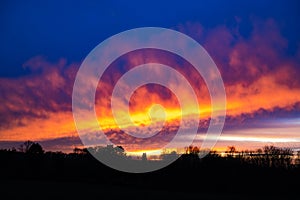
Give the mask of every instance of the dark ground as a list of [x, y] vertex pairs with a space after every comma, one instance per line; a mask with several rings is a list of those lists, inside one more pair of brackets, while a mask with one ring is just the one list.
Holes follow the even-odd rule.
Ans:
[[1, 195], [7, 199], [85, 199], [89, 198], [98, 199], [265, 199], [298, 199], [300, 174], [300, 169], [295, 166], [287, 168], [279, 167], [263, 167], [241, 162], [238, 158], [206, 158], [201, 160], [191, 156], [187, 156], [179, 159], [174, 163], [163, 169], [154, 172], [139, 174], [135, 174], [120, 172], [106, 167], [89, 155], [74, 155], [70, 156], [60, 155], [33, 155], [16, 152], [1, 152], [0, 157], [1, 161], [0, 170], [1, 179], [0, 184]]

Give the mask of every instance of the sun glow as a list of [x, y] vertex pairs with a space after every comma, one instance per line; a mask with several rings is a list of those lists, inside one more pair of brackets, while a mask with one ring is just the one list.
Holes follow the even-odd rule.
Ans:
[[141, 157], [142, 157], [142, 156], [145, 152], [147, 156], [158, 156], [162, 154], [162, 150], [152, 149], [154, 150], [144, 150], [132, 151], [128, 151], [126, 152], [128, 156]]

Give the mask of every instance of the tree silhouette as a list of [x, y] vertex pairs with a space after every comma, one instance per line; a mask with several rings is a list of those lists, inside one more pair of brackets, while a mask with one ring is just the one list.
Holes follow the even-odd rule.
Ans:
[[[106, 146], [102, 146], [88, 147], [90, 148], [86, 149], [86, 152], [90, 152], [94, 155], [101, 157], [104, 159], [110, 159], [115, 158], [122, 159], [127, 158], [125, 150], [122, 146], [118, 146], [114, 147], [113, 145], [108, 145]], [[82, 149], [81, 151], [78, 152], [82, 152]]]
[[142, 156], [142, 161], [147, 161], [147, 157], [146, 153], [143, 153]]
[[39, 154], [43, 154], [44, 152], [43, 148], [42, 147], [39, 143], [35, 143], [31, 144], [31, 145], [26, 153]]
[[26, 141], [22, 144], [20, 145], [19, 150], [20, 151], [24, 153], [40, 153], [40, 154], [44, 153], [44, 151], [42, 147], [39, 143], [36, 143], [32, 141], [28, 140], [29, 141]]
[[162, 160], [170, 160], [171, 161], [177, 159], [179, 156], [176, 151], [172, 151], [171, 153], [164, 153], [160, 155], [162, 156], [160, 156]]
[[22, 144], [20, 145], [19, 150], [20, 152], [24, 152], [24, 153], [28, 152], [28, 151], [30, 147], [33, 143], [33, 142], [29, 140], [27, 141], [26, 141]]
[[73, 149], [73, 153], [76, 154], [82, 154], [87, 153], [87, 150], [85, 148], [81, 149], [81, 148], [76, 147]]
[[228, 146], [228, 152], [231, 157], [232, 157], [235, 152], [236, 152], [236, 148], [233, 146]]
[[114, 149], [115, 153], [121, 156], [126, 156], [125, 149], [121, 146], [116, 146], [118, 147], [114, 147]]
[[189, 145], [191, 146], [185, 147], [185, 150], [186, 154], [199, 154], [200, 153], [200, 149], [196, 146], [195, 146]]

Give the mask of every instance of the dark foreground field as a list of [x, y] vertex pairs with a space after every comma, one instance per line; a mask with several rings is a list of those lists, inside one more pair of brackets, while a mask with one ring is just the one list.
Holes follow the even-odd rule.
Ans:
[[209, 156], [203, 159], [199, 159], [193, 155], [185, 155], [169, 166], [163, 169], [154, 172], [139, 174], [133, 174], [121, 172], [111, 169], [103, 165], [88, 154], [82, 155], [74, 155], [57, 154], [49, 155], [43, 154], [39, 155], [16, 152], [1, 152], [0, 157], [1, 161], [0, 170], [1, 179], [0, 183], [1, 195], [7, 199], [79, 199], [85, 199], [89, 198], [96, 199], [299, 199], [299, 190], [300, 170], [297, 166], [258, 166], [238, 158], [228, 157], [225, 158]]
[[215, 191], [204, 191], [200, 188], [196, 191], [194, 190], [190, 191], [182, 190], [179, 188], [174, 188], [174, 190], [164, 189], [158, 189], [154, 187], [134, 187], [115, 185], [108, 185], [99, 183], [93, 184], [85, 181], [75, 182], [43, 180], [45, 181], [37, 180], [12, 180], [1, 183], [1, 193], [5, 198], [3, 199], [152, 199], [150, 200], [157, 199], [202, 199], [207, 200], [228, 199], [237, 200], [244, 199], [248, 200], [257, 199], [296, 199], [292, 195], [262, 194], [253, 193], [250, 191], [246, 193], [232, 192], [220, 192], [216, 189]]

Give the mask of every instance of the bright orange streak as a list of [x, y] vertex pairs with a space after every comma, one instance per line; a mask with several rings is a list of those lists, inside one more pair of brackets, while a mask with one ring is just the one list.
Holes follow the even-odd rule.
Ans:
[[73, 120], [73, 116], [71, 112], [62, 112], [58, 113], [49, 113], [48, 119], [42, 119], [36, 118], [38, 119], [30, 120], [24, 119], [23, 123], [27, 125], [23, 126], [18, 126], [3, 130], [0, 136], [0, 140], [5, 141], [18, 141], [35, 140], [33, 141], [48, 139], [64, 137], [77, 136], [75, 125]]

